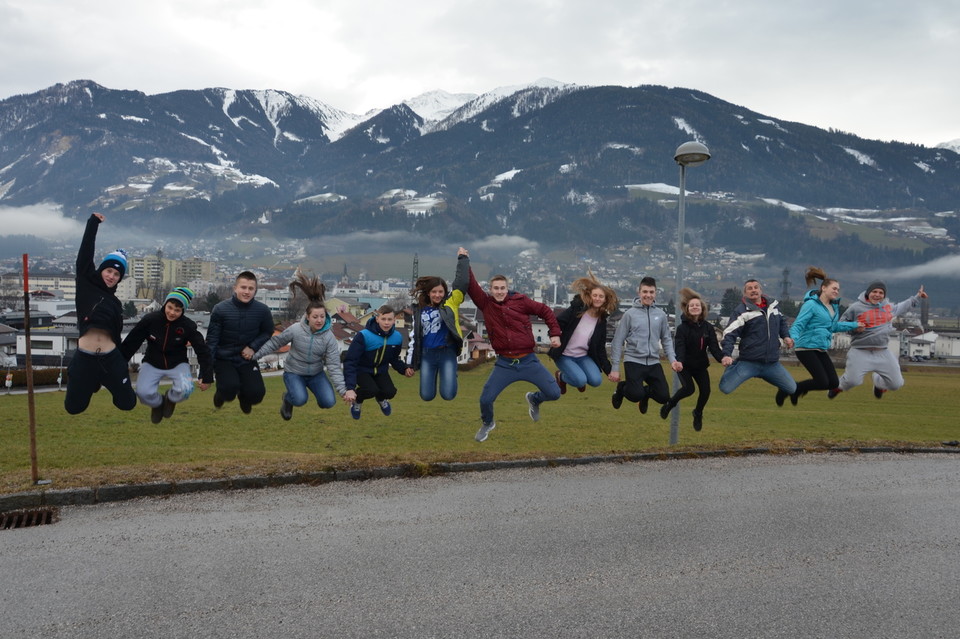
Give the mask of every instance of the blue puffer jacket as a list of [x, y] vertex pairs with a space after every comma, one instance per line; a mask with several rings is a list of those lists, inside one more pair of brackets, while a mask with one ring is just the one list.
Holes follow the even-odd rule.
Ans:
[[401, 374], [405, 373], [407, 367], [400, 355], [403, 344], [403, 336], [392, 326], [389, 332], [384, 332], [377, 323], [376, 318], [372, 317], [366, 324], [366, 328], [355, 335], [345, 357], [343, 365], [344, 380], [347, 390], [356, 390], [358, 373], [367, 373], [375, 376], [388, 374], [388, 367], [392, 366]]
[[839, 300], [835, 300], [831, 302], [833, 313], [823, 304], [819, 297], [819, 289], [812, 289], [806, 294], [797, 317], [790, 329], [790, 336], [795, 340], [794, 349], [828, 350], [832, 343], [833, 333], [838, 332], [852, 331], [858, 327], [857, 322], [840, 321], [841, 314]]

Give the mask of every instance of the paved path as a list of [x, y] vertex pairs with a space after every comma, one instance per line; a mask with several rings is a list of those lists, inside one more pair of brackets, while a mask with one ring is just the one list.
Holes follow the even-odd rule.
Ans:
[[59, 524], [0, 532], [0, 625], [3, 637], [418, 637], [785, 637], [957, 637], [960, 633], [960, 461], [956, 455], [833, 454], [665, 461], [471, 473], [413, 480], [395, 479], [194, 495], [64, 508]]

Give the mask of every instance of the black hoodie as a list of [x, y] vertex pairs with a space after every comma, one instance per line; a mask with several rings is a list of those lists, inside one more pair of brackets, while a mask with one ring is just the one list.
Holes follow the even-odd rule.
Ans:
[[104, 282], [101, 274], [94, 261], [96, 235], [100, 221], [96, 216], [92, 215], [88, 220], [78, 253], [76, 265], [76, 294], [77, 326], [81, 337], [91, 328], [101, 329], [108, 332], [117, 347], [121, 346], [121, 334], [123, 323], [123, 307], [116, 295], [116, 285], [108, 288]]

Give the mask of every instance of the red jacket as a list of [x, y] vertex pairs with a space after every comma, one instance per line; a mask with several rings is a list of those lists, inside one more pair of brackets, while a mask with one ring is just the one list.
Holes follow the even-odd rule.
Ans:
[[503, 302], [498, 302], [480, 287], [471, 269], [468, 293], [476, 305], [483, 313], [492, 346], [499, 355], [517, 357], [535, 352], [535, 346], [530, 315], [536, 315], [547, 323], [550, 337], [561, 335], [561, 330], [553, 312], [547, 305], [534, 301], [519, 293], [510, 290]]

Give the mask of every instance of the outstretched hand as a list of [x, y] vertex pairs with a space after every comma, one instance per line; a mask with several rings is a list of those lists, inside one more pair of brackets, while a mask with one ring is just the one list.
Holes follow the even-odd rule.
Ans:
[[925, 286], [921, 285], [917, 294], [918, 298], [924, 299], [928, 298], [928, 294], [924, 291], [924, 287]]
[[465, 256], [469, 257], [469, 253], [467, 249], [463, 247], [459, 247], [458, 250], [458, 256]]
[[100, 213], [96, 212], [91, 214], [99, 220], [101, 223], [105, 221], [105, 216]]

